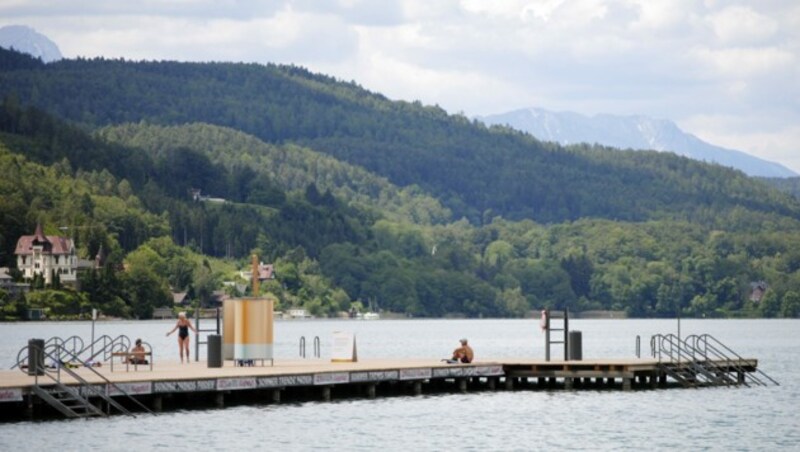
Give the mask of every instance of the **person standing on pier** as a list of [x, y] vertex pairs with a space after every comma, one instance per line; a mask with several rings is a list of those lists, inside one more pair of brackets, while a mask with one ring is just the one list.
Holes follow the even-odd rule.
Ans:
[[471, 363], [474, 357], [474, 353], [472, 348], [468, 344], [468, 340], [465, 338], [460, 339], [461, 346], [454, 350], [452, 360], [461, 362], [462, 363]]
[[189, 328], [196, 333], [197, 331], [191, 322], [186, 316], [186, 312], [180, 312], [178, 316], [178, 320], [172, 330], [167, 333], [167, 337], [177, 330], [179, 331], [178, 337], [178, 341], [181, 363], [184, 363], [184, 352], [186, 356], [186, 363], [190, 362], [189, 346], [190, 342], [189, 335]]

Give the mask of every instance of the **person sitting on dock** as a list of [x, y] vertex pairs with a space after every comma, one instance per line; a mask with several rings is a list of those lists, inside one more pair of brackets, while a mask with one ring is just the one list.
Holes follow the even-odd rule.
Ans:
[[135, 342], [135, 346], [131, 348], [129, 352], [130, 354], [128, 361], [131, 364], [148, 364], [146, 357], [146, 351], [144, 347], [140, 338], [137, 338]]
[[452, 360], [456, 362], [466, 363], [470, 363], [473, 361], [474, 355], [473, 349], [468, 345], [468, 340], [465, 338], [460, 339], [461, 346], [454, 350]]

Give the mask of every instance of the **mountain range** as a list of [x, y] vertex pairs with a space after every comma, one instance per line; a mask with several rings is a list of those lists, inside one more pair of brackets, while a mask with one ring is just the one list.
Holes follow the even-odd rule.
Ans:
[[540, 140], [551, 141], [564, 145], [583, 143], [595, 143], [622, 149], [668, 151], [697, 160], [715, 163], [740, 170], [751, 176], [764, 177], [796, 177], [796, 173], [782, 165], [755, 157], [741, 151], [723, 148], [706, 142], [682, 130], [672, 121], [641, 116], [621, 116], [606, 114], [587, 116], [572, 112], [556, 112], [538, 108], [529, 108], [480, 117], [481, 121], [491, 125], [506, 125], [531, 134]]
[[20, 52], [26, 53], [47, 63], [59, 60], [63, 58], [58, 46], [46, 36], [29, 27], [21, 25], [11, 25], [0, 27], [0, 47], [8, 49], [14, 49]]

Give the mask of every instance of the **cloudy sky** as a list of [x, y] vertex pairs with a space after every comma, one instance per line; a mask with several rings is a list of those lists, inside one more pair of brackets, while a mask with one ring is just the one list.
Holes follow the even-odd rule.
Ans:
[[95, 56], [192, 61], [230, 61], [294, 63], [356, 83], [394, 99], [417, 100], [469, 115], [485, 115], [529, 107], [584, 113], [640, 114], [674, 120], [684, 129], [711, 143], [745, 151], [800, 172], [800, 2], [793, 0], [723, 1], [713, 0], [349, 0], [328, 1], [302, 0], [138, 0], [1, 0], [0, 25], [25, 24], [55, 40], [65, 57]]

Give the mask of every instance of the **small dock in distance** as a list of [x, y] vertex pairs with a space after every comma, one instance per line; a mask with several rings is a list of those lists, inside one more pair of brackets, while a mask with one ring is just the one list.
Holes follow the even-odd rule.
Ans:
[[[241, 367], [227, 360], [221, 368], [208, 368], [206, 361], [183, 364], [172, 362], [155, 363], [151, 371], [149, 365], [140, 365], [137, 370], [115, 365], [113, 373], [107, 364], [95, 369], [101, 376], [85, 368], [73, 369], [92, 389], [62, 372], [61, 383], [72, 387], [91, 400], [94, 390], [99, 390], [136, 412], [135, 406], [126, 402], [126, 395], [157, 412], [174, 407], [185, 408], [187, 400], [191, 399], [193, 405], [222, 408], [229, 404], [252, 403], [279, 403], [283, 400], [330, 400], [338, 398], [361, 397], [373, 398], [384, 395], [411, 395], [488, 390], [623, 390], [685, 387], [672, 375], [677, 372], [692, 373], [693, 362], [669, 363], [653, 359], [598, 359], [574, 361], [547, 361], [539, 359], [505, 359], [477, 361], [469, 364], [454, 364], [428, 359], [390, 359], [332, 363], [324, 360], [275, 360], [274, 365]], [[0, 371], [0, 405], [7, 414], [12, 407], [17, 419], [47, 417], [53, 415], [53, 410], [36, 394], [37, 379], [17, 369]], [[742, 359], [735, 362], [709, 362], [704, 365], [718, 373], [731, 375], [733, 384], [746, 384], [745, 373], [756, 372], [758, 362], [754, 359]], [[46, 386], [47, 377], [39, 376], [37, 385]], [[106, 402], [97, 398], [96, 403], [101, 406]]]

